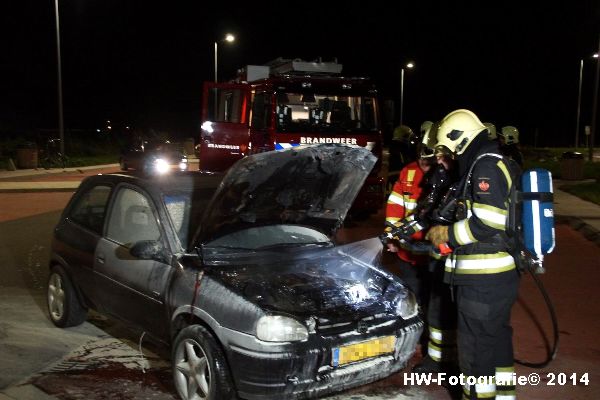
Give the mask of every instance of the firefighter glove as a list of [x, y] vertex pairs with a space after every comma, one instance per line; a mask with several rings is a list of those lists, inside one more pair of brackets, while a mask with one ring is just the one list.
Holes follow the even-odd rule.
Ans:
[[436, 246], [439, 246], [440, 244], [447, 243], [449, 239], [448, 234], [448, 226], [444, 226], [438, 225], [430, 228], [425, 238], [430, 241]]

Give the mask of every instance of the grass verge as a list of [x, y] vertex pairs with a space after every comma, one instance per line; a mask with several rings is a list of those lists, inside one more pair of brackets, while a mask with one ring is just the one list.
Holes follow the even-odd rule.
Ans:
[[600, 205], [600, 183], [598, 181], [569, 185], [564, 185], [559, 188], [564, 191], [574, 195], [584, 200], [592, 202], [596, 204]]

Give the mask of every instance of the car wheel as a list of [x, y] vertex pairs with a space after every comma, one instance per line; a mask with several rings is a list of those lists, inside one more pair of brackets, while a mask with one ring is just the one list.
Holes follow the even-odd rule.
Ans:
[[129, 168], [127, 164], [122, 157], [119, 161], [120, 167], [120, 169], [123, 171], [127, 171]]
[[174, 384], [180, 397], [185, 400], [198, 399], [235, 399], [236, 397], [227, 362], [219, 345], [211, 333], [201, 325], [192, 325], [182, 330], [175, 340], [172, 353], [172, 368]]
[[79, 325], [84, 322], [87, 316], [87, 309], [81, 304], [79, 299], [69, 278], [63, 268], [59, 266], [53, 266], [48, 280], [47, 297], [47, 301], [50, 318], [55, 325], [62, 328]]

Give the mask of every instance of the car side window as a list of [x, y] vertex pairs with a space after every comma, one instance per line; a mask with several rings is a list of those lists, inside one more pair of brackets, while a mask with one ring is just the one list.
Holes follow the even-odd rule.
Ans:
[[131, 247], [136, 242], [144, 240], [158, 240], [160, 237], [160, 230], [151, 206], [149, 200], [141, 193], [129, 188], [121, 188], [117, 194], [110, 213], [106, 236], [112, 240], [127, 247]]
[[99, 234], [102, 234], [104, 220], [107, 204], [111, 189], [109, 186], [100, 185], [92, 188], [79, 197], [76, 201], [71, 210], [69, 217], [74, 222]]

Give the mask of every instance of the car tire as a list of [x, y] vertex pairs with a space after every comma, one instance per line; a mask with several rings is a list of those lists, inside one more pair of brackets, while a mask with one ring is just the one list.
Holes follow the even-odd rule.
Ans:
[[194, 399], [237, 399], [229, 370], [228, 364], [221, 348], [214, 337], [207, 329], [200, 325], [192, 325], [183, 329], [177, 336], [174, 342], [172, 353], [172, 371], [174, 383], [180, 398], [185, 400]]
[[122, 158], [119, 160], [120, 168], [122, 171], [126, 171], [130, 168], [129, 167], [126, 162], [125, 162], [123, 158]]
[[87, 310], [81, 303], [70, 279], [63, 268], [60, 266], [53, 266], [48, 280], [47, 295], [47, 300], [49, 315], [52, 322], [57, 326], [62, 328], [80, 325], [86, 320], [87, 314]]

